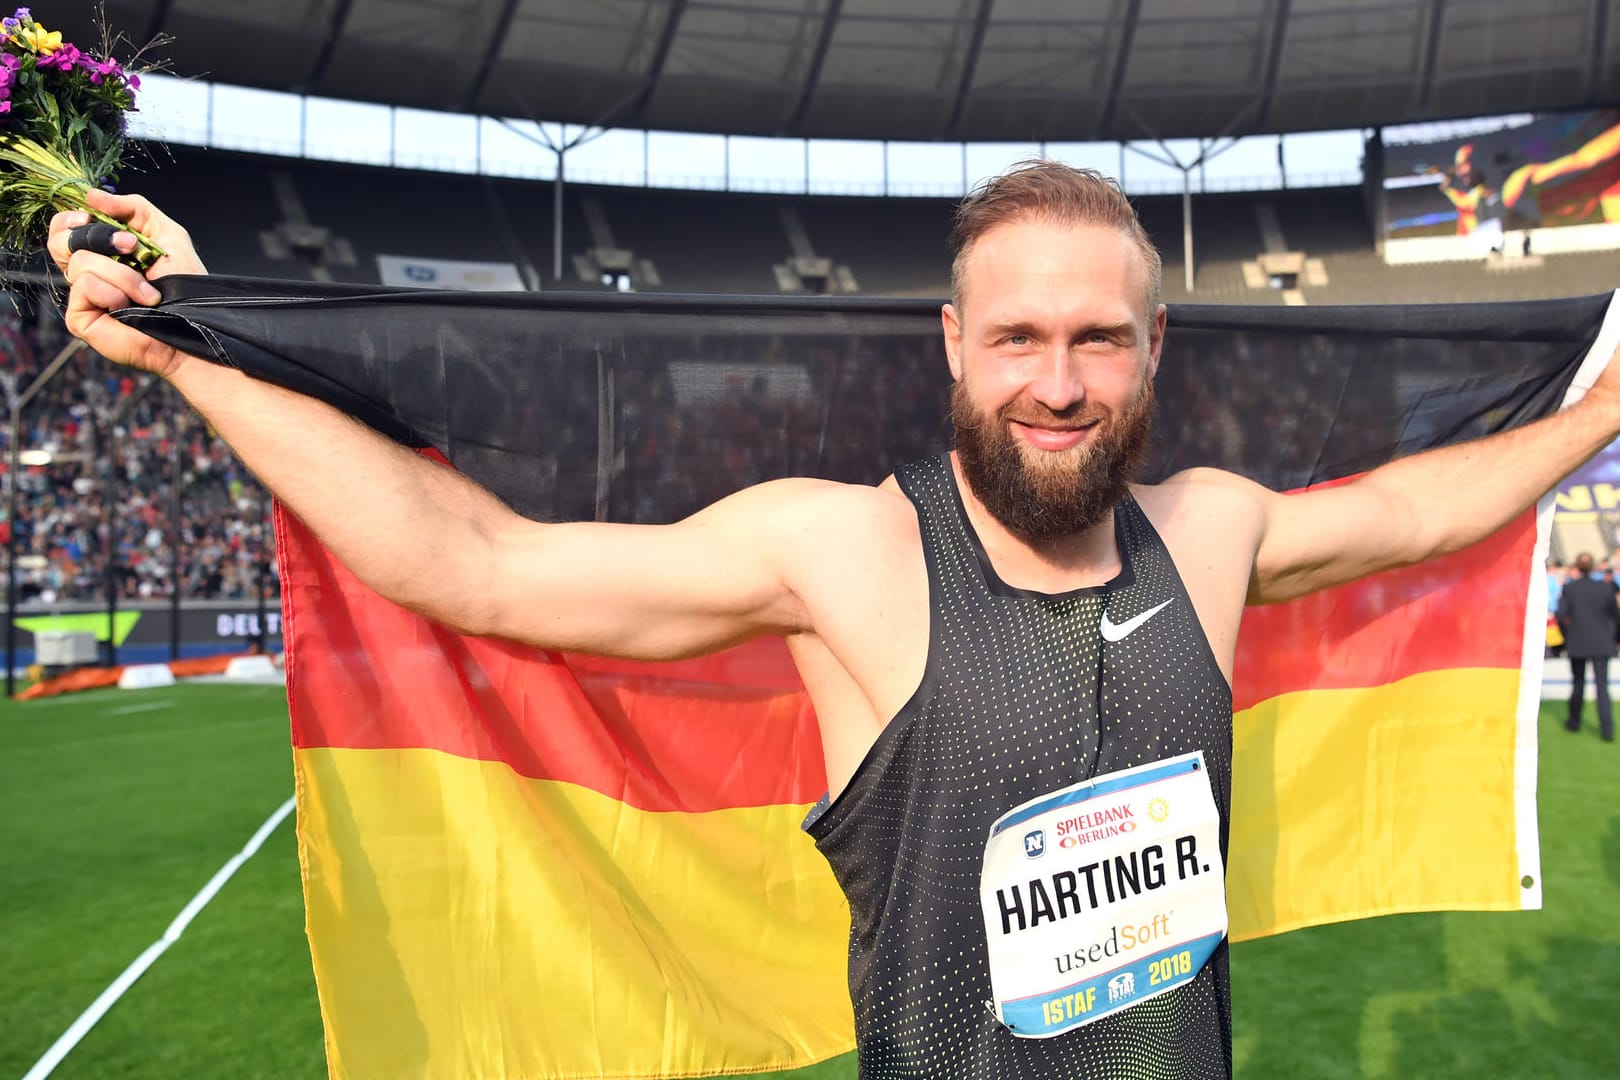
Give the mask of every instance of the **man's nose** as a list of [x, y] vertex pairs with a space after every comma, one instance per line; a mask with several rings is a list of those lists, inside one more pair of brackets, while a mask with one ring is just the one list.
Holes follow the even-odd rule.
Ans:
[[1054, 412], [1062, 412], [1083, 402], [1086, 396], [1083, 375], [1078, 362], [1066, 349], [1052, 349], [1041, 357], [1040, 366], [1030, 387], [1030, 394], [1038, 402]]

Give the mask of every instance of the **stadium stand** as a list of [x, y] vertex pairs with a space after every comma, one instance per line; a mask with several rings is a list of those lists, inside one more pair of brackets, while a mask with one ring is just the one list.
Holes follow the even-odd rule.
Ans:
[[281, 220], [269, 180], [275, 159], [155, 146], [149, 147], [143, 163], [138, 154], [123, 179], [123, 188], [139, 191], [161, 206], [183, 208], [187, 229], [200, 240], [205, 260], [216, 250], [227, 258], [231, 273], [247, 276], [272, 277], [304, 276], [290, 271], [288, 262], [265, 255], [258, 239], [261, 233], [273, 231]]
[[[638, 272], [637, 289], [752, 294], [778, 292], [770, 267], [788, 256], [786, 237], [772, 201], [764, 197], [707, 192], [679, 192], [624, 188], [580, 187], [565, 191], [565, 271], [571, 288], [599, 284], [581, 263], [589, 252], [619, 250], [651, 265], [656, 274], [650, 281], [644, 271]], [[508, 205], [522, 201], [528, 213], [514, 222], [545, 218], [545, 234], [549, 240], [553, 190], [549, 184], [513, 184], [503, 185], [502, 193]], [[535, 253], [536, 262], [549, 270], [553, 257], [549, 246]]]
[[1362, 191], [1358, 188], [1325, 188], [1265, 193], [1262, 205], [1269, 205], [1274, 213], [1284, 250], [1300, 250], [1320, 257], [1362, 253], [1373, 254], [1372, 227], [1365, 208]]
[[[564, 281], [552, 281], [552, 184], [360, 166], [177, 147], [152, 149], [150, 163], [124, 182], [181, 215], [214, 270], [240, 275], [378, 283], [377, 255], [508, 263], [547, 288], [770, 294], [801, 291], [943, 297], [950, 287], [945, 240], [956, 200], [754, 195], [567, 185], [564, 200]], [[107, 579], [101, 527], [114, 521], [121, 597], [162, 597], [178, 582], [185, 597], [247, 598], [257, 587], [256, 559], [266, 539], [261, 494], [222, 444], [194, 422], [178, 423], [169, 392], [80, 355], [28, 409], [21, 446], [54, 453], [54, 464], [24, 469], [19, 597], [59, 600], [103, 598]], [[1530, 260], [1390, 267], [1379, 258], [1359, 187], [1195, 196], [1193, 203], [1195, 290], [1185, 289], [1180, 197], [1134, 199], [1144, 224], [1165, 255], [1164, 295], [1169, 302], [1270, 304], [1509, 300], [1600, 292], [1620, 284], [1620, 254], [1609, 252]], [[627, 415], [640, 417], [631, 452], [646, 456], [689, 452], [729, 461], [725, 475], [714, 476], [714, 494], [736, 489], [777, 466], [722, 452], [735, 433], [691, 422], [668, 381], [635, 388]], [[0, 380], [12, 398], [67, 339], [52, 316], [35, 317], [27, 298], [0, 319]], [[738, 429], [765, 423], [790, 434], [782, 453], [810, 453], [816, 420], [799, 405], [743, 390], [728, 422]], [[873, 431], [887, 427], [882, 411], [936, 409], [930, 380], [872, 395]], [[170, 550], [170, 453], [178, 439], [183, 450], [182, 551]], [[658, 491], [622, 493], [637, 520], [669, 520], [697, 507], [665, 505]], [[840, 446], [828, 467], [840, 475], [874, 456], [859, 446]], [[1214, 414], [1205, 418], [1213, 438], [1231, 426]], [[1285, 403], [1256, 402], [1231, 406], [1286, 412]], [[108, 478], [115, 481], [115, 504], [108, 513], [102, 498]], [[1594, 528], [1581, 544], [1613, 540]], [[860, 379], [858, 357], [844, 377]]]
[[[239, 275], [304, 278], [323, 271], [336, 281], [378, 282], [377, 255], [511, 263], [556, 289], [616, 289], [621, 272], [636, 290], [744, 294], [821, 291], [904, 296], [944, 296], [949, 282], [945, 244], [955, 200], [757, 195], [567, 184], [564, 196], [564, 280], [552, 282], [552, 184], [338, 164], [179, 147], [152, 154], [160, 165], [127, 180], [163, 205], [182, 206], [214, 269]], [[1551, 256], [1540, 260], [1387, 266], [1378, 255], [1360, 187], [1195, 196], [1193, 203], [1195, 290], [1185, 289], [1180, 196], [1135, 198], [1144, 225], [1164, 254], [1164, 297], [1171, 302], [1268, 304], [1290, 302], [1341, 304], [1526, 299], [1604, 291], [1620, 280], [1620, 253]], [[795, 259], [825, 279], [795, 274]]]
[[447, 260], [512, 261], [484, 207], [479, 181], [472, 177], [407, 170], [362, 169], [321, 162], [282, 162], [273, 167], [278, 207], [284, 222], [306, 225], [313, 230], [312, 241], [325, 243], [326, 263], [334, 280], [364, 283], [378, 282], [377, 255], [428, 254]]
[[951, 226], [954, 203], [939, 199], [794, 198], [798, 214], [817, 253], [849, 268], [862, 294], [904, 296], [943, 296], [949, 290], [946, 238]]

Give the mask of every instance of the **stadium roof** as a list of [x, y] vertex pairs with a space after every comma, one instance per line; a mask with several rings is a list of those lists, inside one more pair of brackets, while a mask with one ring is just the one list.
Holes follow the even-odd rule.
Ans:
[[[1084, 141], [1320, 130], [1613, 103], [1620, 99], [1620, 0], [746, 0], [279, 0], [275, 4], [208, 0], [105, 0], [107, 22], [137, 42], [165, 31], [175, 72], [243, 85], [406, 106], [612, 126], [737, 134], [905, 140]], [[89, 13], [64, 23], [71, 39], [89, 38]]]

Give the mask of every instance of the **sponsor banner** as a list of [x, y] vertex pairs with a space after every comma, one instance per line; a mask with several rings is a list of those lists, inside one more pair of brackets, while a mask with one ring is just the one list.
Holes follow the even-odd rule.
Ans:
[[508, 263], [448, 260], [378, 254], [376, 258], [382, 285], [412, 288], [432, 288], [465, 291], [523, 291], [525, 286], [516, 266]]
[[989, 831], [981, 880], [981, 903], [986, 926], [994, 1012], [1015, 1036], [1053, 1036], [1171, 990], [1195, 977], [1227, 931], [1218, 815], [1201, 752], [1195, 753], [1098, 777], [1033, 800], [1004, 814]]
[[[110, 636], [119, 648], [151, 647], [163, 650], [165, 658], [173, 636], [174, 612], [169, 602], [122, 602], [110, 623], [105, 605], [79, 603], [54, 605], [47, 611], [21, 609], [17, 618], [19, 654], [31, 651], [34, 633], [45, 631], [89, 632], [104, 643]], [[215, 651], [237, 647], [263, 637], [267, 646], [278, 649], [282, 631], [280, 601], [272, 596], [261, 619], [256, 601], [182, 602], [179, 612], [179, 641], [187, 653], [202, 650]]]

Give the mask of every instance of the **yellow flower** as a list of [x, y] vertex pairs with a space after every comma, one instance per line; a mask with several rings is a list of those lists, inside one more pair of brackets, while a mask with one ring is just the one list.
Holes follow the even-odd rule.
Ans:
[[22, 44], [42, 55], [49, 55], [60, 49], [63, 43], [61, 31], [47, 31], [37, 24], [21, 26], [16, 32], [16, 39]]

